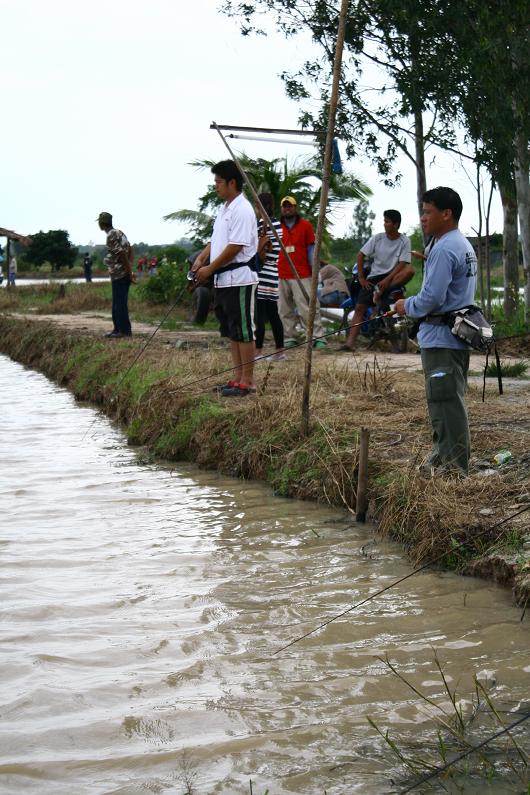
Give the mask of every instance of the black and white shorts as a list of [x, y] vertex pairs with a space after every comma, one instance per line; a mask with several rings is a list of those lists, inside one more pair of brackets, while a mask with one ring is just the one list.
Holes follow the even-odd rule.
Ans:
[[236, 342], [252, 342], [255, 338], [255, 301], [256, 283], [244, 286], [215, 288], [214, 302], [215, 312], [220, 324], [220, 335]]

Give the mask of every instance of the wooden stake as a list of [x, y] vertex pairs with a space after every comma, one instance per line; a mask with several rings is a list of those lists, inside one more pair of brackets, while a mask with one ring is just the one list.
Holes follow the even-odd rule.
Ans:
[[333, 143], [342, 61], [347, 15], [349, 0], [342, 0], [340, 10], [333, 70], [332, 86], [329, 106], [328, 125], [325, 146], [319, 214], [314, 251], [310, 297], [307, 327], [307, 342], [302, 403], [302, 435], [308, 435], [310, 427], [310, 395], [312, 360], [312, 340], [317, 301], [317, 290], [320, 261], [320, 254], [328, 199]]
[[366, 514], [368, 506], [367, 492], [368, 480], [368, 463], [369, 443], [370, 431], [365, 428], [361, 428], [360, 436], [359, 451], [358, 477], [356, 507], [356, 521], [364, 523], [366, 520]]

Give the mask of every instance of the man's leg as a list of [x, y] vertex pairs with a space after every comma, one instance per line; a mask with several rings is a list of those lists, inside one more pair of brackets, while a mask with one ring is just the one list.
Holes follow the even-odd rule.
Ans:
[[115, 281], [114, 283], [116, 287], [116, 323], [118, 332], [125, 335], [131, 335], [131, 326], [128, 311], [128, 296], [130, 284], [130, 281], [128, 277], [123, 278]]
[[421, 350], [422, 364], [424, 370], [427, 402], [432, 428], [433, 447], [427, 463], [435, 466], [444, 465], [450, 468], [457, 468], [467, 474], [470, 451], [470, 434], [465, 399], [469, 361], [469, 351], [443, 348], [429, 348]]
[[[309, 301], [305, 296], [299, 283], [293, 280], [292, 287], [292, 291], [294, 300], [307, 337], [307, 333], [309, 310]], [[313, 338], [320, 338], [324, 335], [319, 306], [317, 302], [313, 326]], [[312, 279], [308, 277], [300, 281], [304, 287], [308, 297], [311, 293]], [[327, 345], [324, 340], [317, 339], [315, 345], [323, 346]]]
[[348, 348], [352, 351], [354, 351], [357, 338], [360, 332], [363, 319], [367, 309], [367, 305], [363, 304], [357, 304], [355, 307], [353, 318], [350, 324], [349, 334], [344, 347]]
[[265, 301], [267, 314], [271, 327], [275, 342], [276, 351], [282, 351], [284, 344], [284, 329], [278, 313], [278, 302], [274, 300]]
[[256, 327], [255, 340], [256, 354], [260, 355], [263, 347], [265, 334], [265, 322], [267, 311], [266, 305], [270, 302], [262, 299], [256, 299]]
[[279, 278], [279, 312], [284, 331], [285, 341], [286, 345], [296, 343], [296, 328], [297, 316], [295, 312], [295, 304], [292, 292], [292, 285], [296, 280]]
[[117, 294], [118, 290], [117, 289], [115, 280], [111, 280], [112, 302], [112, 312], [113, 332], [118, 333], [117, 316]]
[[254, 342], [238, 342], [239, 352], [241, 375], [237, 380], [244, 385], [255, 388], [254, 375], [254, 364], [255, 346]]
[[237, 383], [243, 382], [243, 374], [242, 361], [240, 347], [240, 343], [235, 341], [231, 340], [230, 345], [231, 356], [233, 365], [233, 371], [232, 380]]

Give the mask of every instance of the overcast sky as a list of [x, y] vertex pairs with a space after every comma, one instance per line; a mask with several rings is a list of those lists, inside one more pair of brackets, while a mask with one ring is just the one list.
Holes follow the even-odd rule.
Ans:
[[[297, 66], [314, 51], [308, 38], [286, 40], [278, 35], [267, 37], [241, 37], [237, 23], [217, 12], [221, 0], [91, 0], [83, 3], [69, 0], [0, 0], [2, 27], [2, 156], [0, 225], [26, 234], [60, 228], [67, 230], [73, 243], [105, 242], [94, 220], [102, 209], [114, 213], [115, 224], [124, 230], [132, 242], [167, 243], [187, 234], [185, 225], [163, 221], [162, 216], [180, 208], [196, 209], [198, 199], [211, 180], [207, 172], [197, 172], [187, 164], [195, 158], [224, 159], [228, 155], [217, 133], [209, 129], [210, 123], [297, 128], [298, 106], [285, 97], [279, 73]], [[404, 232], [416, 224], [414, 169], [405, 162], [399, 164], [405, 175], [400, 188], [391, 190], [381, 184], [374, 168], [361, 160], [343, 164], [369, 184], [374, 194], [369, 206], [377, 214], [376, 231], [382, 226], [382, 211], [390, 206], [402, 210]], [[459, 163], [453, 157], [437, 156], [435, 165], [429, 164], [428, 185], [449, 184], [461, 193], [465, 206], [460, 228], [468, 233], [477, 222], [474, 192]], [[251, 156], [267, 157], [308, 155], [309, 147], [238, 141], [238, 146]], [[334, 229], [344, 233], [351, 218], [351, 208], [346, 206]], [[502, 231], [502, 214], [497, 196], [493, 208], [493, 230]]]

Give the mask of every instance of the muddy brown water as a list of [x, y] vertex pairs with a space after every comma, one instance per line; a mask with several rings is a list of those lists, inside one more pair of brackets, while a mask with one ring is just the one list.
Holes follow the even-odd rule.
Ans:
[[[406, 676], [439, 704], [447, 704], [432, 654], [435, 647], [450, 683], [469, 700], [474, 673], [496, 683], [495, 696], [510, 720], [529, 694], [529, 633], [507, 591], [482, 581], [434, 571], [417, 577], [278, 655], [274, 650], [411, 569], [397, 546], [377, 539], [369, 528], [356, 526], [345, 512], [323, 506], [276, 498], [264, 485], [234, 481], [187, 465], [165, 466], [142, 463], [118, 429], [41, 376], [0, 356], [1, 431], [1, 567], [0, 792], [54, 794], [249, 793], [251, 780], [254, 795], [293, 793], [391, 793], [399, 773], [393, 758], [366, 720], [369, 716], [409, 749], [433, 742], [437, 728], [421, 703], [377, 658], [388, 654]], [[499, 779], [479, 789], [497, 794], [519, 790]], [[470, 780], [465, 792], [479, 791]]]

